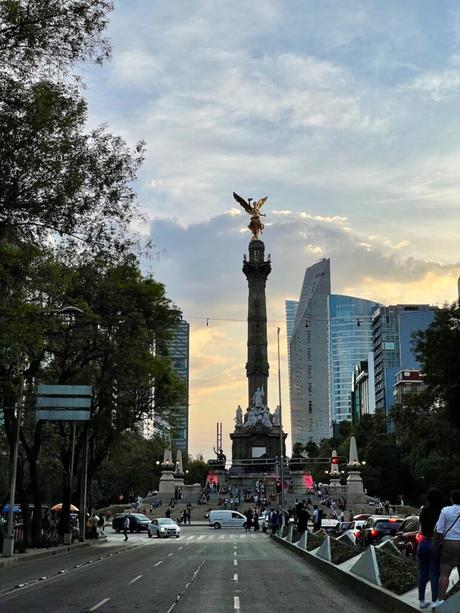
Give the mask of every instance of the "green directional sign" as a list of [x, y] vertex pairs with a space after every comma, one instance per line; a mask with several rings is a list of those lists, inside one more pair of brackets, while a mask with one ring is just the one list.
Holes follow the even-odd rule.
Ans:
[[53, 421], [58, 420], [83, 421], [90, 419], [91, 405], [92, 386], [80, 385], [46, 385], [40, 384], [37, 389], [36, 406], [36, 419]]

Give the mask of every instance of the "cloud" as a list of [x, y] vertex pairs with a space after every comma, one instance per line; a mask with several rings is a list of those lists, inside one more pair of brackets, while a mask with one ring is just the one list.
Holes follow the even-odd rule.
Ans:
[[199, 2], [134, 0], [116, 5], [109, 34], [113, 40], [114, 58], [102, 68], [85, 67], [90, 126], [105, 122], [130, 142], [147, 140], [146, 159], [136, 187], [146, 220], [134, 229], [154, 239], [155, 249], [143, 265], [166, 283], [168, 292], [191, 318], [193, 351], [192, 404], [193, 449], [211, 449], [218, 417], [229, 431], [233, 425], [231, 412], [245, 397], [245, 318], [247, 285], [240, 269], [248, 238], [247, 219], [230, 196], [233, 190], [247, 197], [269, 196], [265, 237], [268, 251], [273, 253], [273, 269], [267, 285], [270, 326], [270, 361], [276, 363], [274, 328], [284, 320], [283, 298], [297, 298], [305, 268], [319, 257], [332, 257], [333, 289], [388, 303], [402, 300], [436, 302], [455, 298], [460, 218], [458, 183], [460, 168], [458, 93], [460, 85], [460, 11], [450, 3], [376, 2], [364, 0], [306, 0], [302, 3], [284, 3], [277, 0], [203, 0]]
[[412, 81], [406, 85], [407, 89], [426, 93], [430, 98], [436, 102], [440, 102], [458, 94], [460, 87], [460, 55], [455, 54], [449, 58], [450, 67], [436, 71], [426, 71], [419, 75]]

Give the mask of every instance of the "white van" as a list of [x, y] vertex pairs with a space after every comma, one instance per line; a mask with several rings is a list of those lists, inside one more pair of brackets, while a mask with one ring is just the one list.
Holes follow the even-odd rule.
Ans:
[[236, 511], [228, 510], [211, 510], [208, 519], [209, 525], [217, 529], [224, 527], [228, 527], [237, 528], [244, 527], [246, 522], [246, 517], [242, 514]]

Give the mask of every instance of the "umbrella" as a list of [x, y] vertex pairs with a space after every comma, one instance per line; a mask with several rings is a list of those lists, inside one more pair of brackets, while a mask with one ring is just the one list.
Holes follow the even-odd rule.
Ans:
[[[10, 506], [9, 504], [5, 504], [3, 508], [2, 513], [9, 513]], [[13, 510], [14, 513], [18, 513], [21, 512], [21, 507], [18, 505], [14, 505]]]
[[[61, 503], [59, 503], [51, 507], [51, 511], [56, 512], [60, 512], [62, 509], [63, 504]], [[77, 512], [80, 510], [75, 506], [72, 503], [70, 506], [70, 511]]]

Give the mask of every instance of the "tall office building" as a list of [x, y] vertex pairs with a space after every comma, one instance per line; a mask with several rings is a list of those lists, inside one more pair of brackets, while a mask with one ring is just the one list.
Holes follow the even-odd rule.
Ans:
[[375, 310], [372, 317], [376, 405], [376, 410], [383, 410], [388, 414], [393, 404], [393, 388], [396, 374], [401, 370], [419, 369], [420, 365], [412, 351], [412, 337], [415, 332], [426, 329], [432, 322], [434, 317], [434, 309], [429, 305], [394, 305], [386, 307], [380, 307]]
[[168, 354], [172, 361], [173, 367], [176, 373], [183, 381], [185, 385], [185, 390], [181, 402], [176, 405], [173, 410], [175, 417], [174, 429], [171, 434], [171, 441], [177, 448], [184, 452], [188, 453], [189, 433], [189, 380], [190, 334], [189, 323], [184, 320], [180, 322], [174, 337], [168, 342]]
[[288, 372], [289, 390], [289, 394], [290, 396], [291, 378], [290, 351], [290, 343], [294, 327], [297, 310], [299, 302], [292, 300], [286, 300], [285, 303], [286, 323], [287, 341]]
[[314, 441], [318, 443], [323, 439], [331, 435], [329, 414], [328, 379], [328, 334], [327, 301], [330, 291], [330, 259], [323, 259], [306, 270], [289, 345], [290, 377], [290, 399], [292, 438], [292, 443]]
[[380, 304], [364, 299], [350, 296], [331, 294], [328, 298], [328, 314], [329, 324], [328, 328], [329, 382], [329, 401], [330, 419], [333, 429], [342, 421], [352, 421], [350, 398], [350, 384], [356, 364], [368, 358], [368, 354], [372, 351], [372, 312]]

